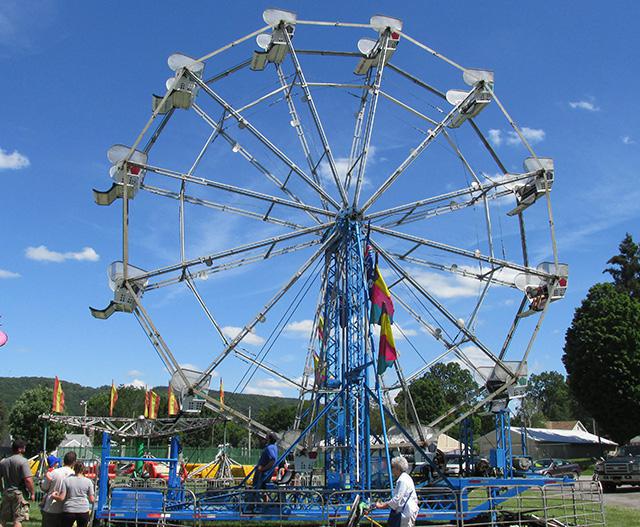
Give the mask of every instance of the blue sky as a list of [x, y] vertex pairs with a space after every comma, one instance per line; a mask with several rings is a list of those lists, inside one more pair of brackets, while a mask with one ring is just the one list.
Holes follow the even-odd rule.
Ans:
[[[104, 307], [112, 297], [106, 281], [106, 265], [121, 258], [120, 202], [104, 209], [93, 204], [91, 188], [106, 189], [110, 184], [106, 151], [114, 143], [131, 144], [150, 115], [151, 93], [163, 93], [164, 80], [171, 75], [165, 59], [176, 50], [198, 57], [262, 26], [263, 4], [255, 2], [191, 2], [179, 5], [153, 2], [3, 2], [0, 8], [0, 60], [4, 73], [0, 127], [1, 250], [0, 255], [0, 316], [10, 340], [0, 351], [0, 375], [52, 375], [89, 385], [138, 382], [161, 385], [168, 378], [134, 317], [118, 313], [105, 323], [91, 318], [87, 306]], [[385, 13], [404, 20], [404, 31], [463, 65], [495, 70], [495, 90], [519, 126], [525, 127], [538, 155], [555, 158], [556, 180], [552, 194], [560, 260], [570, 265], [570, 287], [565, 299], [552, 305], [530, 359], [530, 370], [560, 369], [564, 333], [590, 285], [605, 278], [600, 273], [627, 230], [640, 237], [638, 171], [640, 136], [637, 125], [640, 109], [633, 88], [640, 80], [635, 64], [639, 50], [636, 25], [640, 9], [635, 2], [618, 2], [605, 8], [598, 2], [491, 2], [479, 7], [473, 2], [282, 2], [278, 5], [296, 11], [300, 19], [366, 22], [372, 14]], [[211, 277], [199, 287], [229, 335], [242, 326], [315, 249]], [[203, 367], [222, 347], [183, 285], [149, 292], [143, 301], [181, 362]], [[163, 198], [142, 196], [132, 202], [131, 238], [132, 264], [149, 269], [177, 261], [177, 204]], [[380, 107], [364, 193], [368, 195], [423, 137], [419, 122], [388, 104]], [[186, 253], [194, 256], [287, 232], [278, 227], [190, 208]], [[435, 146], [424, 163], [402, 177], [383, 203], [389, 206], [464, 186], [465, 172], [445, 147]], [[294, 378], [302, 374], [308, 334], [318, 289], [316, 279], [283, 333], [269, 353], [269, 360]], [[152, 163], [186, 172], [210, 131], [202, 121], [184, 113], [159, 141]], [[481, 213], [472, 210], [418, 224], [405, 231], [471, 249], [487, 247]], [[337, 158], [348, 156], [355, 97], [319, 89], [313, 92]], [[242, 158], [217, 142], [201, 164], [203, 176], [276, 194]], [[402, 40], [393, 62], [442, 89], [464, 88], [459, 73]], [[505, 332], [519, 297], [512, 291], [495, 291], [480, 312], [476, 331], [494, 347]], [[247, 114], [300, 165], [305, 162], [288, 121], [286, 102], [278, 102]], [[526, 151], [512, 140], [509, 126], [494, 105], [477, 119], [509, 169], [518, 172]], [[247, 72], [219, 84], [220, 93], [237, 107], [274, 88], [277, 79], [272, 71]], [[466, 282], [413, 269], [451, 311], [466, 316], [476, 291]], [[358, 38], [376, 36], [369, 30], [328, 30], [299, 26], [294, 39], [298, 46], [354, 50]], [[516, 224], [505, 214], [510, 204], [497, 203], [491, 214], [497, 251], [518, 262]], [[531, 256], [536, 263], [550, 257], [544, 202], [539, 202], [527, 212]], [[308, 81], [353, 80], [353, 63], [304, 59]], [[477, 172], [493, 176], [498, 171], [467, 128], [451, 133]], [[388, 90], [435, 117], [441, 103], [388, 73]], [[255, 47], [252, 40], [207, 64], [207, 75], [248, 58]], [[401, 313], [396, 320], [416, 347], [428, 355], [437, 353], [412, 319]], [[248, 383], [248, 391], [292, 395], [293, 391], [260, 372]], [[227, 390], [234, 390], [247, 367], [234, 358], [220, 369]], [[276, 311], [245, 345], [258, 353], [282, 312]], [[408, 341], [399, 338], [398, 345], [408, 371], [420, 366]], [[280, 207], [274, 215], [304, 224], [305, 215]], [[284, 178], [282, 165], [270, 154], [263, 153], [264, 164]], [[193, 195], [218, 199], [219, 195], [189, 188]], [[220, 117], [220, 110], [207, 100], [210, 116]], [[232, 203], [249, 208], [257, 205], [245, 198]], [[249, 150], [258, 146], [248, 137], [241, 144]], [[304, 199], [313, 197], [298, 183], [296, 188]], [[430, 254], [438, 262], [453, 263], [440, 255]]]

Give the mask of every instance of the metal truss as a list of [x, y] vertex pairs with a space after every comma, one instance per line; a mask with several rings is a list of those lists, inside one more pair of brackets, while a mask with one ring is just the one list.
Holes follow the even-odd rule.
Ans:
[[105, 432], [117, 437], [126, 438], [158, 438], [176, 435], [211, 427], [221, 419], [217, 418], [194, 418], [184, 417], [147, 419], [142, 416], [135, 418], [75, 416], [67, 416], [52, 414], [44, 414], [38, 417], [47, 422], [56, 423], [93, 432]]

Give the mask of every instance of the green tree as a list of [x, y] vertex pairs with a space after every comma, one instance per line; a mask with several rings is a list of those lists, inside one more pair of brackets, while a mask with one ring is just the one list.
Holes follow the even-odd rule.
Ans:
[[271, 404], [259, 412], [257, 420], [264, 425], [277, 432], [285, 431], [291, 427], [295, 419], [296, 409], [294, 406], [285, 406], [277, 404]]
[[640, 302], [633, 300], [628, 292], [617, 291], [615, 284], [603, 283], [592, 286], [580, 307], [576, 309], [571, 327], [567, 330], [564, 349], [563, 362], [567, 371], [569, 387], [580, 405], [595, 418], [601, 428], [617, 442], [623, 443], [640, 433]]
[[[409, 388], [418, 416], [423, 424], [428, 423], [444, 413], [452, 407], [470, 398], [478, 387], [470, 372], [460, 367], [457, 362], [437, 363], [422, 377], [412, 383]], [[406, 422], [412, 422], [411, 412], [408, 407], [408, 399], [403, 390], [395, 398], [400, 419]], [[480, 427], [480, 420], [474, 420], [474, 429]]]
[[547, 371], [539, 374], [532, 374], [529, 380], [525, 396], [522, 400], [514, 424], [524, 424], [529, 427], [544, 427], [546, 421], [551, 421], [577, 419], [583, 420], [585, 425], [590, 425], [590, 418], [577, 402], [570, 390], [567, 382], [561, 373], [554, 371]]
[[7, 414], [6, 416], [6, 411], [4, 403], [0, 400], [0, 439], [4, 437], [6, 422]]
[[[53, 396], [53, 389], [43, 386], [38, 386], [23, 393], [15, 402], [9, 416], [9, 431], [14, 438], [23, 438], [27, 443], [27, 456], [33, 456], [42, 450], [45, 423], [38, 416], [50, 413]], [[52, 450], [61, 442], [65, 435], [65, 429], [64, 425], [49, 423], [48, 428], [47, 449]]]
[[618, 291], [629, 294], [634, 300], [640, 300], [640, 248], [633, 240], [631, 234], [627, 233], [625, 237], [619, 246], [620, 253], [609, 259], [607, 263], [613, 265], [604, 270], [603, 273], [608, 273], [613, 277], [615, 286]]

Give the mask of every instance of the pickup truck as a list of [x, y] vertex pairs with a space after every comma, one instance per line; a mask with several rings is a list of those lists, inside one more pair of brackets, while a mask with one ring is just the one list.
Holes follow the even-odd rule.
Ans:
[[620, 448], [615, 455], [607, 457], [606, 459], [598, 461], [595, 465], [593, 480], [600, 481], [604, 492], [614, 492], [618, 486], [629, 485], [640, 486], [640, 445], [628, 445]]

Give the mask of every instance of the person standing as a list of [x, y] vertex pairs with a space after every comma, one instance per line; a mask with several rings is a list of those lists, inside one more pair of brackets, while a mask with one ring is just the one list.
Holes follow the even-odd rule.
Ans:
[[55, 469], [51, 472], [47, 473], [41, 482], [41, 488], [46, 494], [44, 497], [42, 511], [42, 527], [61, 527], [62, 523], [63, 507], [62, 503], [53, 498], [53, 493], [61, 491], [65, 479], [74, 474], [74, 465], [77, 459], [76, 453], [72, 451], [65, 454], [63, 460], [63, 466]]
[[278, 438], [276, 434], [270, 432], [267, 436], [267, 445], [263, 450], [254, 471], [253, 482], [253, 486], [255, 489], [259, 489], [263, 488], [272, 474], [275, 463], [277, 461], [278, 455], [277, 442]]
[[374, 508], [381, 509], [390, 508], [390, 512], [387, 527], [414, 527], [419, 508], [417, 496], [414, 483], [411, 477], [408, 473], [409, 467], [407, 460], [401, 456], [391, 459], [391, 465], [392, 475], [395, 480], [395, 485], [393, 497], [389, 501], [383, 502], [377, 501]]
[[62, 502], [62, 520], [61, 527], [71, 527], [76, 523], [77, 527], [87, 527], [90, 517], [91, 508], [95, 500], [94, 493], [94, 489], [92, 481], [84, 476], [85, 468], [83, 462], [76, 462], [74, 465], [74, 475], [67, 477], [63, 482], [61, 492], [52, 492], [52, 497], [56, 500]]
[[29, 500], [33, 500], [35, 496], [33, 477], [28, 461], [24, 456], [26, 449], [26, 443], [20, 439], [13, 441], [12, 448], [13, 455], [0, 461], [0, 479], [2, 483], [2, 502], [0, 506], [0, 527], [7, 527], [11, 524], [15, 527], [22, 527], [22, 523], [29, 520]]

